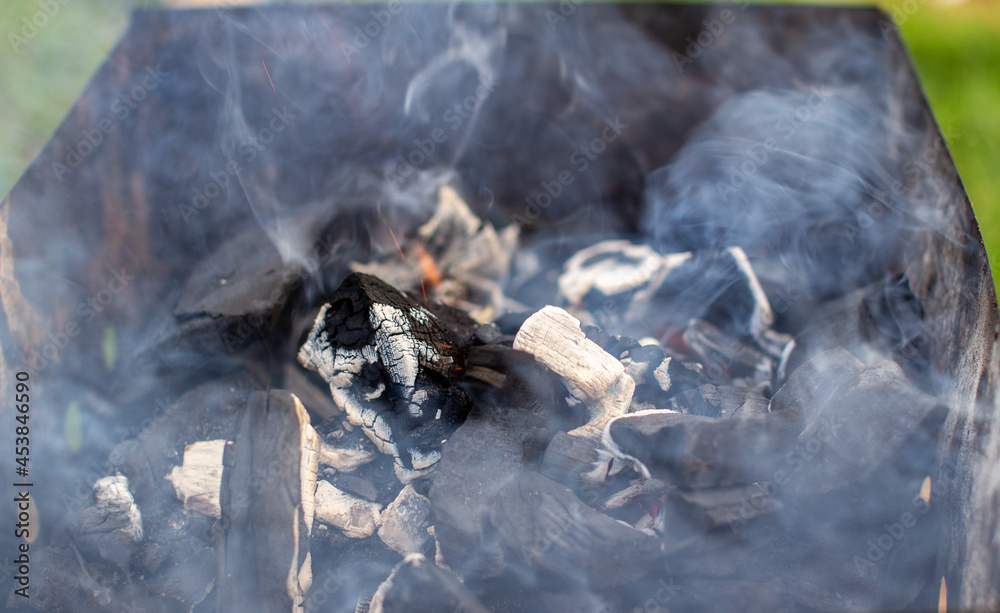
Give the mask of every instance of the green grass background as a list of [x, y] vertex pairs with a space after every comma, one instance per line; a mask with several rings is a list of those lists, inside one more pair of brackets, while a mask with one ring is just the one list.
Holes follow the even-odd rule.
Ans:
[[[938, 121], [949, 137], [950, 147], [976, 212], [996, 279], [1000, 277], [1000, 187], [995, 170], [1000, 166], [1000, 0], [879, 0], [879, 5], [896, 17]], [[14, 51], [8, 35], [19, 30], [39, 9], [38, 0], [0, 0], [0, 100], [4, 106], [0, 118], [0, 193], [6, 193], [42, 147], [126, 27], [130, 8], [190, 3], [195, 0], [62, 0], [57, 13], [25, 44]]]

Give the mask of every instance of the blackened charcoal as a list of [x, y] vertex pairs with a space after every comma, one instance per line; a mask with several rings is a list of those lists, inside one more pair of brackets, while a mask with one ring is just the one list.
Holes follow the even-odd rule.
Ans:
[[212, 315], [239, 316], [255, 314], [266, 318], [283, 305], [300, 272], [298, 266], [286, 264], [260, 225], [256, 222], [224, 242], [207, 258], [200, 262], [188, 278], [174, 311], [178, 316], [205, 313]]
[[905, 440], [925, 427], [932, 429], [948, 414], [947, 406], [911, 387], [897, 363], [883, 362], [864, 370], [841, 386], [822, 403], [758, 415], [717, 419], [665, 411], [650, 411], [627, 415], [611, 422], [605, 433], [605, 446], [617, 456], [631, 460], [645, 474], [688, 488], [729, 486], [764, 480], [782, 481], [785, 494], [793, 495], [829, 492], [868, 476], [898, 451]]
[[633, 461], [644, 475], [665, 480], [680, 487], [719, 487], [749, 483], [759, 480], [772, 478], [773, 472], [783, 461], [784, 455], [794, 448], [796, 439], [802, 428], [799, 418], [789, 413], [781, 413], [719, 419], [667, 411], [645, 411], [624, 416], [611, 422], [605, 433], [604, 445], [615, 455]]
[[523, 324], [526, 319], [532, 315], [534, 311], [522, 311], [518, 312], [509, 312], [499, 316], [492, 323], [498, 327], [501, 333], [505, 335], [514, 336]]
[[659, 255], [648, 246], [615, 240], [596, 244], [581, 250], [568, 260], [559, 281], [560, 291], [572, 305], [589, 309], [602, 326], [636, 336], [647, 334], [650, 328], [667, 334], [682, 330], [690, 319], [705, 319], [729, 335], [744, 340], [761, 339], [774, 320], [769, 302], [744, 252], [738, 246], [719, 251]]
[[725, 332], [707, 321], [695, 319], [690, 321], [683, 334], [683, 339], [699, 357], [709, 378], [713, 380], [736, 379], [747, 379], [755, 384], [770, 383], [774, 369], [773, 359], [754, 347]]
[[329, 383], [335, 403], [344, 409], [351, 423], [360, 426], [382, 452], [394, 456], [406, 480], [433, 466], [440, 456], [439, 445], [466, 416], [471, 406], [468, 396], [453, 383], [465, 371], [467, 350], [476, 326], [467, 316], [446, 307], [428, 308], [368, 274], [350, 274], [317, 316], [316, 323], [299, 354], [299, 362], [316, 371]]
[[452, 573], [440, 567], [420, 554], [410, 554], [397, 566], [380, 586], [372, 598], [368, 609], [368, 613], [402, 613], [441, 612], [490, 613], [470, 590]]
[[462, 576], [495, 576], [503, 571], [505, 561], [498, 547], [498, 537], [486, 528], [486, 519], [491, 500], [522, 468], [538, 462], [545, 443], [557, 430], [564, 427], [562, 414], [566, 390], [555, 375], [521, 352], [511, 352], [508, 373], [502, 389], [490, 389], [477, 404], [477, 408], [442, 447], [442, 457], [433, 475], [428, 497], [432, 505], [437, 543], [444, 562]]
[[652, 569], [662, 565], [671, 544], [659, 538], [631, 528], [588, 506], [567, 488], [533, 471], [526, 471], [512, 477], [504, 488], [494, 499], [490, 514], [490, 522], [498, 531], [511, 554], [535, 569], [552, 576], [575, 582], [579, 581], [598, 588], [620, 586], [643, 576]]
[[794, 371], [773, 395], [770, 402], [770, 411], [799, 410], [807, 410], [811, 407], [821, 406], [828, 402], [839, 387], [857, 377], [864, 368], [864, 364], [843, 348], [837, 348], [817, 355]]
[[774, 513], [783, 509], [782, 504], [767, 490], [759, 484], [753, 483], [748, 485], [719, 488], [710, 488], [691, 490], [676, 490], [671, 500], [673, 505], [686, 507], [681, 511], [685, 517], [685, 525], [689, 526], [694, 525], [705, 530], [717, 529], [722, 527], [733, 528], [736, 522], [743, 523], [749, 520]]
[[653, 373], [656, 382], [659, 387], [668, 397], [709, 383], [709, 379], [699, 371], [690, 368], [676, 358], [668, 357], [656, 367]]
[[682, 392], [671, 397], [667, 406], [661, 407], [683, 413], [721, 418], [767, 414], [769, 402], [763, 395], [749, 388], [733, 386], [705, 384], [693, 389]]

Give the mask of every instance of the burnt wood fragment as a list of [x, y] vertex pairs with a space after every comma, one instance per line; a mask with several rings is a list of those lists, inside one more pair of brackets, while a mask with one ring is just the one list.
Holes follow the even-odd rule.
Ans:
[[705, 384], [693, 389], [672, 396], [664, 408], [687, 414], [724, 418], [739, 416], [746, 416], [766, 414], [768, 410], [769, 402], [767, 398], [752, 389], [734, 386]]
[[947, 406], [911, 387], [897, 364], [885, 361], [860, 372], [817, 406], [806, 406], [753, 416], [716, 419], [665, 411], [647, 411], [620, 417], [610, 423], [605, 433], [605, 444], [615, 455], [632, 460], [645, 475], [661, 478], [684, 488], [717, 487], [750, 483], [761, 480], [784, 480], [786, 495], [829, 492], [866, 476], [894, 454], [908, 437], [919, 431], [926, 419], [931, 429], [947, 415]]
[[127, 568], [131, 557], [143, 537], [142, 519], [140, 510], [129, 490], [128, 480], [122, 475], [100, 478], [94, 485], [93, 491], [95, 504], [91, 507], [84, 509], [76, 519], [72, 530], [78, 543], [83, 547], [95, 550], [103, 558], [123, 569]]
[[694, 319], [690, 321], [683, 333], [683, 339], [697, 355], [704, 366], [704, 372], [714, 382], [743, 380], [750, 386], [767, 384], [771, 382], [775, 366], [773, 358], [748, 343], [726, 333], [707, 321]]
[[531, 567], [546, 574], [600, 588], [619, 586], [639, 578], [662, 564], [666, 554], [673, 547], [668, 542], [624, 525], [587, 505], [567, 488], [533, 471], [525, 471], [514, 476], [494, 498], [490, 512], [490, 521], [503, 539], [506, 546]]
[[368, 613], [398, 613], [439, 612], [490, 613], [477, 598], [456, 576], [427, 559], [423, 555], [414, 553], [409, 555], [393, 569], [388, 578], [381, 584], [371, 600], [367, 609]]
[[218, 562], [217, 612], [294, 611], [301, 606], [312, 580], [309, 541], [314, 515], [319, 438], [310, 425], [308, 415], [297, 398], [285, 391], [274, 390], [251, 394], [234, 441], [226, 448], [220, 500], [222, 516], [217, 546]]
[[253, 314], [262, 315], [265, 319], [282, 307], [294, 284], [298, 283], [300, 270], [297, 265], [286, 263], [260, 224], [254, 222], [220, 244], [209, 257], [199, 262], [188, 278], [174, 311], [178, 315], [204, 314], [235, 317]]
[[447, 565], [464, 577], [479, 576], [495, 576], [503, 571], [504, 561], [497, 537], [487, 526], [487, 517], [492, 498], [525, 466], [533, 465], [539, 460], [546, 441], [559, 429], [564, 428], [566, 389], [557, 376], [540, 365], [524, 352], [512, 352], [509, 356], [508, 373], [503, 387], [484, 396], [468, 419], [443, 445], [441, 461], [432, 477], [428, 496], [433, 510], [435, 536], [440, 556]]
[[361, 427], [381, 451], [396, 458], [402, 477], [408, 480], [433, 466], [440, 457], [440, 444], [466, 416], [470, 407], [469, 397], [453, 383], [465, 372], [467, 349], [476, 326], [467, 316], [443, 307], [433, 311], [370, 275], [351, 273], [318, 314], [315, 324], [299, 354], [299, 363], [318, 372], [329, 383], [334, 402], [345, 411], [350, 422]]

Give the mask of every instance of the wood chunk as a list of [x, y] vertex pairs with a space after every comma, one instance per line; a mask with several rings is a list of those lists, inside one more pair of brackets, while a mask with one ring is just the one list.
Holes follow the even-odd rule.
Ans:
[[435, 534], [441, 560], [461, 576], [493, 577], [502, 572], [505, 563], [495, 537], [487, 527], [487, 517], [491, 500], [525, 466], [536, 461], [544, 442], [563, 426], [559, 408], [566, 391], [559, 378], [522, 352], [512, 352], [504, 387], [482, 400], [477, 410], [451, 437], [442, 448], [442, 459], [433, 475], [428, 497], [433, 509]]
[[579, 401], [600, 403], [609, 390], [624, 373], [623, 365], [594, 342], [586, 338], [578, 320], [564, 310], [553, 306], [546, 306], [527, 319], [516, 335], [513, 348], [531, 354], [541, 363], [568, 381], [571, 392]]
[[431, 524], [431, 507], [429, 499], [417, 493], [411, 485], [407, 485], [400, 492], [396, 499], [385, 508], [381, 515], [381, 525], [378, 530], [378, 535], [387, 546], [403, 556], [414, 553], [425, 553], [432, 543], [427, 529]]
[[318, 315], [314, 326], [297, 356], [301, 364], [318, 372], [329, 383], [334, 402], [345, 411], [351, 424], [361, 427], [380, 451], [396, 458], [400, 478], [406, 481], [425, 473], [440, 457], [440, 444], [466, 416], [471, 406], [467, 395], [452, 383], [460, 377], [466, 368], [467, 349], [474, 332], [475, 323], [463, 314], [443, 308], [435, 312], [370, 275], [352, 273], [344, 281]]
[[261, 226], [254, 222], [231, 238], [221, 243], [215, 251], [197, 265], [188, 278], [174, 312], [179, 315], [204, 313], [212, 315], [239, 316], [251, 314], [269, 314], [279, 310], [300, 273], [300, 267], [286, 263]]
[[768, 410], [769, 402], [763, 395], [749, 388], [735, 386], [704, 384], [693, 390], [689, 390], [672, 397], [665, 408], [688, 414], [722, 418], [766, 414]]
[[393, 569], [389, 576], [380, 586], [372, 598], [368, 609], [369, 613], [460, 612], [465, 613], [489, 613], [489, 611], [461, 581], [451, 573], [428, 560], [423, 555], [414, 553], [409, 555]]
[[[387, 260], [373, 263], [351, 262], [351, 270], [373, 275], [393, 286], [416, 293], [426, 292], [429, 299], [473, 313], [481, 314], [503, 312], [509, 302], [504, 295], [502, 284], [507, 277], [518, 238], [518, 225], [511, 224], [499, 231], [476, 216], [452, 187], [444, 186], [439, 191], [437, 208], [432, 218], [419, 228], [414, 239], [404, 240], [400, 248], [393, 247]], [[400, 258], [399, 249], [404, 250], [405, 256]]]
[[552, 439], [547, 447], [543, 457], [540, 472], [544, 475], [575, 489], [580, 483], [580, 476], [594, 469], [595, 465], [600, 461], [599, 446], [593, 439], [559, 432]]
[[604, 445], [618, 457], [632, 460], [643, 474], [660, 478], [684, 488], [721, 487], [770, 480], [786, 480], [785, 495], [815, 494], [832, 491], [869, 475], [901, 447], [902, 442], [919, 430], [925, 419], [937, 424], [948, 414], [947, 406], [911, 387], [897, 363], [883, 362], [863, 371], [828, 397], [827, 401], [819, 406], [725, 419], [716, 419], [665, 411], [646, 411], [614, 419], [605, 431]]
[[663, 479], [683, 488], [716, 487], [750, 483], [762, 479], [772, 479], [774, 471], [783, 465], [785, 454], [794, 448], [796, 438], [802, 429], [802, 423], [796, 415], [786, 412], [720, 419], [691, 415], [670, 411], [644, 411], [624, 416], [610, 422], [605, 432], [604, 444], [615, 456], [632, 461], [644, 476]]
[[[842, 387], [816, 411], [798, 438], [797, 445], [800, 450], [819, 441], [820, 448], [815, 454], [803, 455], [808, 458], [791, 484], [790, 489], [802, 493], [820, 493], [832, 491], [871, 474], [893, 455], [908, 438], [925, 429], [928, 440], [936, 436], [936, 429], [947, 417], [949, 409], [937, 399], [919, 391], [910, 384], [900, 366], [893, 361], [884, 361], [864, 370], [846, 385]], [[930, 427], [922, 428], [925, 423]]]
[[656, 368], [653, 374], [656, 382], [662, 391], [666, 393], [668, 397], [700, 386], [709, 383], [708, 379], [701, 373], [685, 366], [680, 360], [672, 357], [666, 357]]
[[93, 491], [95, 504], [81, 512], [75, 523], [74, 533], [82, 540], [95, 547], [101, 557], [123, 568], [127, 567], [131, 554], [135, 551], [135, 547], [143, 538], [142, 516], [129, 489], [128, 480], [122, 475], [101, 478], [94, 484]]
[[316, 519], [324, 523], [341, 529], [348, 538], [359, 539], [366, 538], [374, 534], [380, 523], [381, 505], [343, 491], [326, 481], [320, 480], [317, 485], [315, 495], [315, 505]]
[[751, 345], [734, 336], [729, 335], [719, 328], [704, 320], [692, 319], [682, 334], [684, 340], [701, 359], [706, 374], [712, 381], [746, 379], [754, 385], [769, 383], [772, 379], [775, 366], [773, 359]]
[[617, 587], [639, 578], [663, 561], [671, 546], [665, 541], [627, 526], [589, 507], [568, 489], [533, 471], [524, 471], [509, 482], [494, 499], [490, 512], [490, 522], [496, 528], [506, 545], [533, 568], [571, 581], [585, 581], [598, 588]]
[[857, 377], [864, 368], [864, 364], [843, 348], [837, 348], [817, 355], [795, 370], [772, 396], [769, 408], [770, 412], [789, 410], [800, 411], [825, 405], [830, 400], [838, 388]]
[[182, 466], [174, 468], [166, 478], [171, 482], [178, 497], [187, 509], [195, 511], [217, 519], [222, 515], [219, 500], [223, 468], [223, 454], [227, 441], [223, 439], [209, 441], [201, 441], [185, 446]]
[[314, 514], [319, 438], [309, 423], [308, 414], [295, 396], [284, 390], [251, 393], [234, 442], [226, 446], [220, 501], [222, 520], [218, 546], [218, 564], [217, 609], [222, 613], [292, 611], [301, 606], [312, 580], [309, 541]]
[[318, 459], [320, 465], [333, 467], [340, 472], [352, 472], [358, 468], [374, 460], [377, 454], [367, 449], [343, 448], [336, 447], [327, 443], [325, 440], [321, 442]]
[[[619, 240], [602, 242], [579, 251], [567, 261], [559, 281], [560, 292], [574, 308], [588, 308], [608, 321], [599, 321], [600, 325], [638, 336], [648, 334], [648, 329], [681, 331], [693, 319], [705, 319], [735, 338], [751, 340], [767, 351], [772, 347], [764, 336], [775, 319], [770, 303], [743, 250], [735, 246], [716, 252], [658, 254], [650, 247]], [[605, 313], [604, 305], [609, 298], [624, 304], [611, 316]], [[637, 328], [638, 321], [646, 329]]]
[[527, 352], [564, 379], [571, 394], [590, 408], [590, 418], [587, 423], [569, 433], [598, 441], [607, 422], [627, 412], [635, 390], [635, 381], [627, 374], [621, 362], [587, 337], [578, 320], [564, 310], [553, 306], [546, 306], [525, 321], [514, 340], [514, 349]]
[[700, 528], [711, 530], [722, 527], [731, 527], [738, 523], [744, 523], [751, 519], [780, 511], [784, 506], [759, 484], [752, 484], [723, 488], [711, 488], [692, 490], [676, 490], [676, 496], [690, 507], [685, 514], [694, 520]]

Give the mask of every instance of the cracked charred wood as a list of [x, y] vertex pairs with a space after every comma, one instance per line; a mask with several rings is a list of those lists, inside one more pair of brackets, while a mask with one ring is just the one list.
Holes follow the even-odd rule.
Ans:
[[486, 394], [466, 421], [443, 446], [441, 462], [432, 477], [428, 496], [433, 510], [435, 537], [442, 561], [462, 576], [494, 577], [503, 571], [504, 561], [496, 536], [487, 526], [487, 516], [491, 500], [523, 467], [537, 462], [546, 442], [556, 430], [564, 428], [566, 390], [559, 377], [539, 364], [528, 354], [514, 350], [508, 356], [507, 375], [503, 387]]
[[420, 554], [415, 553], [409, 555], [395, 567], [373, 596], [367, 609], [367, 613], [459, 612], [466, 613], [490, 613], [470, 590], [452, 573], [440, 567]]
[[514, 476], [493, 499], [489, 517], [507, 548], [531, 567], [546, 574], [574, 582], [579, 581], [600, 589], [620, 586], [643, 576], [650, 570], [661, 565], [673, 546], [668, 542], [627, 526], [588, 506], [567, 488], [529, 469]]
[[764, 396], [750, 388], [725, 385], [704, 384], [695, 389], [686, 391], [671, 397], [665, 408], [682, 413], [711, 417], [726, 418], [740, 416], [762, 415], [768, 413], [769, 401]]
[[286, 391], [255, 392], [250, 396], [234, 441], [225, 448], [220, 502], [222, 515], [217, 547], [218, 562], [217, 609], [220, 613], [243, 611], [294, 611], [301, 606], [312, 580], [309, 540], [314, 517], [319, 438], [310, 425], [308, 415], [298, 399]]
[[219, 501], [223, 468], [223, 455], [226, 443], [225, 438], [211, 441], [200, 441], [185, 447], [182, 466], [174, 468], [166, 478], [171, 482], [178, 497], [187, 509], [195, 511], [217, 519], [222, 515]]
[[72, 530], [77, 542], [84, 548], [95, 550], [100, 557], [123, 569], [127, 568], [131, 558], [143, 536], [142, 519], [140, 511], [129, 489], [128, 480], [122, 475], [100, 478], [93, 486], [94, 506], [84, 509], [76, 519]]
[[824, 403], [751, 416], [716, 419], [664, 411], [650, 411], [627, 415], [611, 422], [605, 432], [605, 445], [617, 456], [634, 461], [639, 471], [687, 488], [731, 486], [763, 480], [781, 481], [786, 495], [814, 494], [832, 491], [867, 476], [897, 451], [905, 440], [922, 428], [932, 428], [948, 414], [947, 406], [911, 387], [897, 363], [883, 362], [864, 370], [839, 388]]
[[444, 306], [433, 311], [370, 275], [351, 273], [318, 314], [315, 324], [299, 354], [299, 363], [316, 371], [329, 383], [334, 402], [345, 411], [351, 424], [361, 427], [380, 451], [396, 458], [399, 477], [406, 482], [426, 473], [440, 458], [440, 445], [464, 419], [470, 408], [469, 396], [453, 383], [466, 369], [467, 348], [474, 332], [474, 321]]
[[415, 553], [426, 553], [433, 543], [427, 529], [431, 526], [431, 507], [429, 499], [419, 494], [411, 485], [407, 485], [400, 492], [396, 499], [385, 508], [381, 515], [381, 525], [378, 530], [378, 536], [389, 548], [404, 556]]

